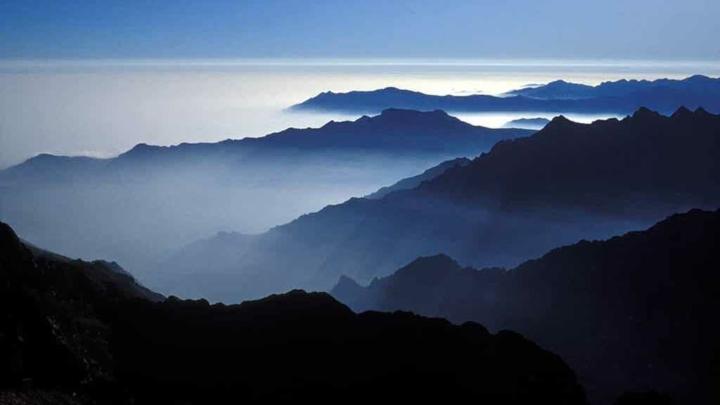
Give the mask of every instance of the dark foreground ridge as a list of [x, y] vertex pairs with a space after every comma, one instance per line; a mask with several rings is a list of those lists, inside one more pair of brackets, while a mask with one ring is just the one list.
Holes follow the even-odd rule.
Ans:
[[471, 322], [458, 327], [444, 320], [425, 318], [407, 313], [355, 313], [326, 294], [295, 291], [237, 305], [210, 305], [206, 300], [186, 301], [171, 297], [167, 301], [143, 288], [115, 268], [104, 264], [73, 261], [28, 249], [7, 225], [0, 223], [0, 391], [0, 403], [134, 404], [183, 403], [197, 404], [310, 400], [321, 403], [351, 397], [351, 402], [383, 399], [401, 401], [475, 402], [493, 404], [522, 404], [529, 403], [584, 404], [584, 395], [571, 370], [556, 356], [513, 332], [489, 333], [484, 327]]
[[[645, 231], [633, 232], [601, 242], [583, 242], [553, 250], [539, 259], [529, 261], [511, 270], [464, 268], [447, 256], [441, 255], [417, 259], [392, 275], [372, 282], [367, 288], [344, 276], [331, 293], [356, 310], [405, 310], [429, 316], [440, 316], [459, 322], [471, 320], [483, 323], [492, 329], [507, 328], [517, 330], [560, 354], [576, 370], [591, 399], [604, 403], [624, 390], [637, 391], [656, 389], [675, 397], [679, 403], [714, 404], [720, 400], [720, 327], [716, 316], [720, 309], [720, 211], [693, 210], [685, 214], [674, 215]], [[642, 396], [628, 394], [626, 400], [640, 400]]]

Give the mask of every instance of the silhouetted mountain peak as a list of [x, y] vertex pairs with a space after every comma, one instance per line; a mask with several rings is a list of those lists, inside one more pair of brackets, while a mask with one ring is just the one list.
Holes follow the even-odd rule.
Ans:
[[375, 131], [372, 135], [387, 135], [381, 131], [390, 130], [409, 130], [427, 132], [433, 132], [436, 130], [450, 130], [460, 128], [469, 129], [482, 127], [475, 127], [452, 116], [441, 110], [425, 111], [412, 110], [408, 109], [391, 108], [383, 110], [380, 114], [373, 116], [368, 116], [364, 115], [354, 121], [330, 121], [320, 128], [322, 130], [332, 131], [371, 130]]
[[560, 124], [571, 123], [573, 122], [563, 115], [557, 115], [559, 116], [555, 116], [550, 122], [556, 124]]
[[451, 271], [460, 269], [461, 267], [455, 260], [445, 254], [437, 254], [437, 255], [421, 257], [417, 258], [407, 265], [397, 271], [396, 275], [403, 277], [415, 277], [422, 276], [427, 273], [433, 273]]
[[338, 281], [331, 291], [331, 294], [336, 297], [354, 297], [363, 292], [363, 287], [351, 278], [345, 275], [341, 275], [338, 280]]
[[686, 117], [694, 115], [692, 114], [694, 113], [684, 106], [680, 106], [671, 116], [673, 118], [682, 118]]
[[47, 153], [41, 153], [28, 159], [24, 162], [11, 168], [12, 169], [23, 167], [38, 168], [40, 169], [56, 167], [59, 165], [70, 165], [75, 163], [79, 163], [93, 161], [97, 161], [100, 159], [84, 156], [70, 156], [58, 155]]
[[706, 118], [713, 117], [714, 115], [710, 113], [702, 107], [698, 107], [695, 111], [695, 116]]
[[[435, 190], [449, 195], [486, 201], [491, 199], [507, 207], [514, 206], [520, 197], [558, 202], [564, 200], [571, 205], [586, 204], [597, 206], [606, 204], [603, 209], [614, 209], [626, 203], [625, 198], [612, 201], [617, 197], [608, 198], [591, 185], [590, 178], [604, 185], [603, 193], [610, 190], [627, 195], [645, 193], [652, 198], [671, 189], [686, 190], [688, 182], [702, 182], [703, 186], [694, 186], [698, 195], [715, 196], [719, 191], [714, 168], [717, 149], [717, 132], [720, 127], [720, 116], [698, 112], [679, 111], [674, 119], [645, 108], [640, 108], [633, 115], [620, 120], [599, 120], [590, 124], [576, 123], [562, 116], [556, 117], [541, 130], [527, 138], [497, 143], [490, 152], [475, 159], [472, 164], [436, 178], [420, 186], [425, 190]], [[641, 151], [652, 151], [652, 156], [662, 156], [662, 160], [653, 160], [648, 156], [635, 156]], [[630, 177], [620, 178], [607, 174], [611, 171], [634, 174]], [[662, 188], [647, 182], [662, 178]], [[689, 137], [694, 141], [681, 140], [680, 135]], [[652, 172], [646, 172], [646, 167], [652, 167]], [[590, 194], [596, 194], [590, 203]], [[676, 118], [687, 115], [688, 119]]]
[[166, 146], [152, 145], [144, 143], [139, 143], [129, 150], [123, 153], [118, 156], [119, 159], [131, 157], [135, 158], [139, 157], [140, 158], [146, 157], [154, 154], [160, 151], [167, 150], [180, 147], [182, 145], [172, 146]]
[[645, 121], [646, 120], [654, 120], [664, 117], [660, 114], [645, 107], [640, 107], [633, 113], [632, 118], [635, 120]]
[[22, 243], [12, 228], [8, 225], [0, 221], [0, 270], [2, 270], [4, 264], [10, 264], [9, 260], [14, 256], [21, 255], [27, 256], [27, 254]]
[[555, 117], [551, 120], [545, 126], [539, 133], [546, 133], [554, 131], [560, 129], [564, 129], [571, 128], [578, 125], [582, 125], [582, 124], [572, 121], [564, 116], [560, 115]]
[[421, 111], [409, 109], [393, 108], [389, 108], [382, 111], [379, 117], [383, 118], [383, 117], [387, 118], [391, 117], [410, 118], [422, 116], [433, 116], [439, 118], [455, 118], [452, 117], [444, 111], [438, 109], [430, 111]]
[[273, 302], [281, 304], [287, 304], [300, 302], [321, 301], [325, 303], [337, 303], [337, 301], [328, 294], [323, 292], [307, 292], [301, 289], [296, 289], [280, 294], [274, 294], [259, 300], [254, 301], [266, 303]]
[[19, 239], [13, 230], [10, 226], [0, 221], [0, 246], [8, 246], [8, 247], [17, 245], [20, 243]]
[[507, 122], [502, 126], [505, 128], [514, 128], [537, 129], [537, 130], [541, 129], [551, 121], [546, 118], [540, 117], [536, 117], [534, 118], [523, 118], [515, 119]]
[[41, 161], [52, 160], [61, 158], [61, 156], [55, 155], [48, 153], [41, 153], [27, 160], [30, 161]]
[[708, 211], [696, 208], [684, 213], [676, 213], [655, 224], [647, 230], [648, 233], [657, 234], [663, 234], [676, 233], [680, 231], [683, 233], [689, 233], [696, 229], [701, 231], [705, 228], [710, 228], [720, 222], [720, 209], [713, 211]]
[[342, 317], [348, 317], [354, 314], [347, 306], [339, 302], [329, 294], [324, 292], [308, 292], [299, 289], [295, 289], [285, 293], [279, 294], [274, 294], [258, 300], [246, 301], [239, 305], [240, 308], [247, 310], [257, 311], [261, 308], [263, 312], [273, 316], [286, 316], [299, 313], [313, 313], [317, 317], [323, 316]]
[[379, 90], [380, 92], [391, 93], [399, 93], [410, 92], [410, 90], [406, 90], [391, 86], [387, 87], [386, 87]]
[[92, 284], [107, 297], [114, 297], [121, 296], [131, 298], [143, 298], [154, 301], [159, 301], [163, 299], [161, 295], [153, 292], [140, 285], [134, 278], [116, 263], [99, 260], [91, 262], [85, 262], [81, 260], [74, 260], [24, 243], [9, 225], [0, 222], [0, 273], [11, 274], [22, 277], [32, 278], [42, 274], [42, 268], [49, 266], [53, 271], [53, 278], [62, 279], [68, 288], [78, 288], [77, 280]]
[[525, 88], [514, 90], [505, 94], [509, 95], [540, 99], [562, 99], [567, 100], [587, 98], [592, 90], [592, 86], [581, 84], [568, 82], [564, 80], [556, 80], [543, 85], [529, 86]]
[[[668, 117], [674, 121], [702, 118], [713, 117], [715, 116], [709, 113], [701, 107], [699, 107], [694, 111], [684, 106], [681, 106]], [[643, 107], [637, 110], [631, 117], [633, 121], [650, 122], [654, 122], [660, 119], [668, 119], [668, 118], [655, 111], [653, 111]]]
[[392, 123], [396, 123], [400, 124], [414, 121], [415, 120], [421, 120], [426, 122], [433, 121], [438, 123], [449, 122], [455, 123], [462, 122], [458, 119], [449, 115], [444, 111], [440, 110], [426, 111], [422, 111], [406, 109], [390, 108], [382, 111], [379, 116], [375, 117], [379, 122]]
[[355, 287], [359, 287], [359, 285], [356, 281], [349, 277], [343, 274], [339, 278], [336, 287], [349, 287], [353, 288]]
[[696, 74], [691, 76], [684, 79], [684, 81], [689, 82], [701, 82], [712, 81], [714, 80], [710, 77], [700, 74]]
[[436, 255], [430, 256], [420, 257], [411, 262], [408, 267], [412, 266], [415, 267], [423, 266], [444, 267], [460, 267], [458, 263], [453, 259], [445, 254], [441, 253]]

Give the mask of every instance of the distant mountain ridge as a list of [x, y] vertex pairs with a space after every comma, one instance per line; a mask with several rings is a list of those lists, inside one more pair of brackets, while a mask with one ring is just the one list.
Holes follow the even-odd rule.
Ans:
[[[695, 207], [712, 208], [720, 205], [720, 117], [699, 109], [693, 112], [683, 108], [666, 117], [643, 108], [623, 120], [610, 119], [589, 124], [578, 124], [561, 117], [556, 118], [542, 130], [527, 138], [501, 142], [466, 165], [453, 167], [412, 189], [392, 192], [379, 199], [352, 199], [342, 204], [333, 205], [256, 236], [211, 238], [177, 253], [168, 263], [171, 268], [186, 269], [181, 279], [170, 273], [161, 277], [179, 294], [203, 295], [231, 301], [235, 297], [269, 291], [278, 286], [297, 285], [312, 289], [329, 289], [342, 273], [363, 283], [388, 274], [414, 258], [443, 252], [473, 266], [513, 266], [555, 247], [584, 239], [605, 238], [634, 229], [643, 228], [670, 214]], [[183, 289], [180, 284], [191, 285], [199, 290]], [[204, 268], [202, 275], [191, 268]]]
[[537, 129], [536, 130], [541, 129], [551, 121], [549, 119], [543, 118], [537, 117], [539, 118], [523, 118], [512, 120], [504, 124], [503, 127], [510, 128]]
[[[491, 129], [471, 125], [440, 111], [423, 112], [389, 109], [376, 116], [364, 116], [353, 121], [330, 122], [319, 128], [289, 129], [262, 137], [217, 142], [160, 146], [140, 144], [114, 158], [104, 159], [42, 155], [0, 172], [0, 218], [9, 222], [34, 242], [73, 257], [107, 257], [135, 270], [159, 259], [158, 254], [220, 231], [235, 230], [247, 233], [257, 233], [327, 205], [372, 192], [380, 187], [417, 174], [446, 160], [483, 153], [500, 140], [531, 135], [532, 131], [516, 129]], [[68, 238], [67, 229], [77, 229], [76, 235]]]
[[512, 90], [505, 94], [509, 96], [516, 96], [520, 95], [534, 98], [547, 99], [580, 99], [593, 97], [594, 86], [568, 82], [564, 80], [556, 80], [543, 85], [525, 87], [520, 89]]
[[554, 81], [544, 85], [514, 90], [507, 93], [509, 95], [520, 95], [542, 99], [578, 99], [604, 97], [623, 97], [635, 95], [639, 93], [656, 91], [663, 92], [686, 92], [696, 94], [717, 94], [720, 90], [720, 78], [713, 78], [702, 75], [694, 75], [684, 79], [630, 80], [623, 79], [615, 81], [607, 81], [595, 86], [572, 83], [561, 80]]
[[720, 271], [720, 211], [693, 210], [683, 214], [674, 215], [643, 231], [633, 232], [604, 241], [585, 241], [552, 250], [539, 258], [528, 261], [511, 270], [464, 268], [446, 255], [419, 258], [387, 277], [373, 280], [366, 288], [343, 276], [332, 291], [333, 296], [357, 310], [410, 311], [423, 315], [445, 317], [456, 322], [472, 320], [484, 323], [493, 329], [511, 328], [522, 332], [561, 354], [577, 370], [593, 401], [608, 402], [622, 389], [634, 391], [652, 388], [673, 394], [679, 403], [711, 404], [720, 399], [716, 384], [720, 365], [720, 329], [713, 314], [720, 310]]
[[324, 92], [291, 107], [301, 110], [320, 110], [354, 112], [376, 112], [391, 107], [424, 110], [441, 109], [450, 112], [496, 112], [500, 111], [568, 113], [599, 113], [628, 114], [642, 106], [667, 114], [682, 106], [694, 109], [701, 107], [715, 113], [720, 113], [720, 78], [712, 78], [700, 75], [696, 75], [681, 80], [661, 79], [652, 81], [624, 80], [603, 83], [597, 86], [593, 86], [557, 81], [544, 85], [510, 91], [505, 97], [482, 95], [454, 96], [450, 95], [440, 96], [390, 87], [369, 91], [353, 91], [345, 93]]
[[85, 157], [75, 157], [41, 154], [13, 167], [0, 171], [0, 179], [27, 174], [46, 174], [45, 171], [110, 170], [129, 164], [136, 164], [140, 161], [155, 163], [190, 158], [201, 160], [225, 161], [229, 159], [239, 164], [243, 159], [277, 158], [278, 151], [287, 152], [366, 152], [384, 154], [417, 154], [428, 153], [446, 156], [466, 155], [471, 156], [486, 150], [500, 140], [530, 135], [532, 131], [520, 129], [490, 129], [469, 124], [438, 110], [424, 112], [390, 108], [373, 117], [363, 116], [354, 121], [330, 122], [319, 128], [291, 128], [261, 137], [234, 140], [230, 139], [214, 143], [185, 143], [169, 146], [160, 146], [141, 143], [114, 158], [104, 159]]

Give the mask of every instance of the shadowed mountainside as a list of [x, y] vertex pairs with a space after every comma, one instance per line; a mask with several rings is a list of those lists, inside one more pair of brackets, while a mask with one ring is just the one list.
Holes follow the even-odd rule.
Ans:
[[366, 287], [362, 287], [349, 278], [343, 276], [332, 291], [333, 296], [357, 310], [405, 310], [429, 316], [441, 316], [457, 322], [475, 320], [496, 329], [510, 328], [521, 332], [563, 356], [578, 373], [592, 400], [607, 402], [624, 390], [633, 391], [655, 389], [666, 392], [682, 403], [712, 404], [720, 399], [717, 383], [720, 378], [720, 328], [715, 316], [720, 310], [720, 212], [693, 210], [684, 214], [674, 215], [642, 232], [633, 232], [604, 241], [584, 242], [553, 250], [538, 259], [529, 261], [511, 270], [462, 268], [458, 263], [444, 255], [417, 259], [388, 277], [374, 280]]
[[[512, 129], [497, 130], [470, 125], [441, 111], [425, 112], [390, 109], [379, 115], [345, 122], [330, 122], [320, 128], [290, 129], [263, 137], [164, 147], [141, 144], [115, 158], [103, 159], [41, 155], [0, 173], [0, 218], [10, 223], [32, 242], [73, 257], [105, 257], [120, 262], [136, 271], [159, 259], [170, 250], [224, 230], [238, 230], [250, 233], [260, 232], [332, 203], [342, 202], [353, 196], [368, 194], [382, 186], [421, 172], [445, 160], [482, 153], [500, 140], [529, 135], [532, 131]], [[66, 232], [74, 228], [72, 237]]]
[[630, 117], [579, 125], [559, 116], [532, 137], [501, 142], [465, 166], [456, 166], [410, 190], [393, 192], [379, 199], [354, 199], [332, 206], [256, 236], [228, 234], [194, 243], [177, 253], [166, 265], [175, 272], [155, 273], [158, 284], [177, 294], [230, 301], [296, 286], [313, 289], [330, 289], [341, 273], [365, 283], [377, 276], [386, 275], [417, 257], [444, 252], [464, 263], [479, 267], [516, 265], [555, 247], [586, 238], [605, 238], [634, 229], [644, 228], [670, 214], [693, 208], [715, 208], [720, 202], [720, 117], [706, 112], [680, 109], [669, 118], [642, 108]]
[[0, 332], [0, 400], [5, 403], [132, 404], [182, 403], [191, 404], [309, 400], [324, 402], [352, 395], [353, 400], [369, 401], [378, 397], [396, 400], [478, 401], [493, 404], [523, 404], [532, 401], [563, 404], [585, 404], [583, 392], [572, 371], [558, 358], [515, 333], [506, 331], [492, 334], [476, 323], [453, 325], [444, 320], [425, 318], [407, 313], [388, 314], [371, 312], [358, 315], [326, 294], [295, 291], [237, 305], [210, 305], [205, 301], [183, 301], [173, 297], [161, 302], [152, 301], [162, 298], [147, 291], [130, 280], [117, 278], [116, 271], [94, 263], [72, 261], [46, 254], [38, 255], [26, 247], [7, 225], [0, 223]]
[[438, 96], [390, 87], [371, 91], [353, 91], [346, 93], [325, 92], [292, 107], [296, 109], [354, 112], [376, 112], [391, 107], [425, 110], [440, 109], [451, 112], [495, 112], [502, 111], [572, 113], [605, 113], [628, 114], [642, 106], [665, 113], [671, 113], [681, 106], [692, 108], [702, 107], [716, 113], [720, 113], [720, 79], [697, 75], [681, 80], [661, 79], [653, 81], [623, 80], [592, 86], [556, 81], [540, 86], [511, 91], [504, 97], [482, 95], [454, 96], [450, 95]]
[[425, 181], [431, 180], [444, 173], [451, 168], [458, 166], [464, 166], [470, 163], [472, 160], [465, 158], [458, 158], [452, 160], [446, 161], [425, 171], [417, 176], [406, 178], [392, 185], [380, 188], [379, 190], [364, 197], [367, 199], [376, 199], [381, 198], [393, 192], [404, 190], [409, 190], [415, 188]]

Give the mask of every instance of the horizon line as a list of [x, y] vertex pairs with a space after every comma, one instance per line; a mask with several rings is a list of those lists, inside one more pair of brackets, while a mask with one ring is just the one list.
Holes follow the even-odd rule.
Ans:
[[720, 67], [720, 58], [714, 59], [608, 58], [567, 58], [563, 57], [553, 58], [476, 58], [472, 57], [462, 58], [411, 57], [397, 58], [375, 57], [362, 58], [352, 57], [266, 57], [212, 58], [177, 58], [173, 57], [161, 58], [0, 58], [0, 68], [67, 67], [159, 67], [185, 66], [194, 67], [295, 66], [448, 66], [509, 67], [518, 66], [541, 67], [621, 67], [625, 66], [668, 67], [695, 66], [699, 65]]

